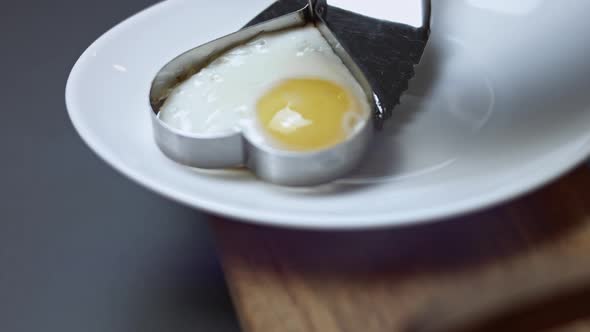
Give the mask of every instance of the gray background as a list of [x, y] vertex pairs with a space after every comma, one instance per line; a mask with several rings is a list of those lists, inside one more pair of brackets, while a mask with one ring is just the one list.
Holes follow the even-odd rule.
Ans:
[[0, 178], [0, 332], [169, 331], [239, 331], [204, 215], [161, 198], [135, 185], [105, 165], [82, 143], [69, 122], [64, 105], [64, 89], [68, 73], [77, 58], [88, 45], [109, 28], [139, 10], [156, 2], [152, 0], [62, 0], [44, 1], [18, 0], [0, 2], [0, 98], [2, 102]]
[[156, 2], [152, 0], [102, 0], [0, 1], [0, 97], [2, 101], [0, 197], [0, 332], [159, 331], [239, 331], [204, 215], [165, 200], [139, 187], [109, 168], [88, 149], [74, 131], [67, 116], [64, 101], [65, 81], [74, 62], [87, 46], [109, 28], [139, 10]]

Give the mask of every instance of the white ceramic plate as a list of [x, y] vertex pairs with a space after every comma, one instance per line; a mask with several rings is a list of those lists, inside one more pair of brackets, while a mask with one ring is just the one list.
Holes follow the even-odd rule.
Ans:
[[94, 151], [115, 168], [139, 183], [170, 198], [200, 209], [240, 219], [281, 226], [313, 228], [360, 228], [403, 225], [453, 216], [492, 205], [529, 191], [560, 175], [590, 155], [590, 46], [586, 32], [590, 30], [590, 2], [585, 0], [525, 0], [455, 0], [433, 1], [433, 33], [426, 53], [408, 92], [386, 130], [381, 133], [371, 155], [358, 173], [337, 183], [319, 188], [294, 190], [262, 183], [244, 172], [194, 170], [178, 165], [164, 157], [153, 142], [147, 98], [151, 79], [164, 64], [183, 51], [236, 30], [268, 5], [272, 0], [233, 1], [171, 0], [154, 6], [125, 21], [104, 35], [83, 54], [73, 69], [67, 85], [66, 98], [70, 117], [82, 137]]

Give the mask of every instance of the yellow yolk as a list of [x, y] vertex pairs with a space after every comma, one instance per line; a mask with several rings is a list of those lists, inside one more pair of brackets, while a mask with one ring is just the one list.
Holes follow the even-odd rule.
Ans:
[[322, 149], [339, 143], [345, 140], [363, 118], [360, 103], [351, 96], [349, 92], [340, 86], [330, 81], [318, 79], [290, 79], [279, 83], [258, 100], [257, 107], [258, 118], [264, 131], [282, 146], [290, 150], [303, 151]]

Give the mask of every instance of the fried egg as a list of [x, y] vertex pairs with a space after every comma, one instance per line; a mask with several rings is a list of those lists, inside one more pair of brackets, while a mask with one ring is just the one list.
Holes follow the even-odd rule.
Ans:
[[288, 151], [313, 151], [336, 145], [357, 132], [368, 120], [370, 113], [369, 100], [361, 86], [313, 24], [299, 28], [262, 35], [247, 43], [225, 52], [197, 73], [174, 88], [162, 106], [158, 117], [172, 127], [191, 134], [212, 135], [241, 131], [252, 141]]

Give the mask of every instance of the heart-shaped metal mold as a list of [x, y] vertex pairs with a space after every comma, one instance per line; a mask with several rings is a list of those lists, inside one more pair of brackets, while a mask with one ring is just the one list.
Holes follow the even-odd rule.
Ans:
[[[156, 143], [164, 154], [178, 163], [192, 167], [214, 169], [245, 166], [261, 179], [280, 185], [293, 186], [311, 186], [327, 183], [344, 176], [358, 166], [370, 145], [374, 130], [387, 118], [399, 101], [399, 97], [407, 87], [407, 82], [413, 75], [413, 65], [418, 63], [428, 38], [430, 11], [429, 1], [417, 1], [412, 19], [413, 25], [393, 21], [392, 17], [383, 17], [381, 10], [383, 0], [374, 0], [361, 2], [349, 0], [332, 0], [329, 6], [325, 0], [297, 1], [279, 0], [259, 15], [245, 28], [237, 32], [189, 50], [166, 64], [158, 73], [152, 83], [150, 94], [151, 116]], [[315, 25], [362, 87], [369, 100], [374, 115], [353, 135], [341, 143], [321, 150], [309, 152], [296, 152], [278, 149], [252, 140], [241, 132], [237, 132], [215, 135], [203, 135], [185, 132], [167, 125], [157, 115], [171, 89], [197, 72], [217, 56], [262, 34], [300, 27], [310, 23]], [[400, 1], [401, 6], [408, 6]]]

